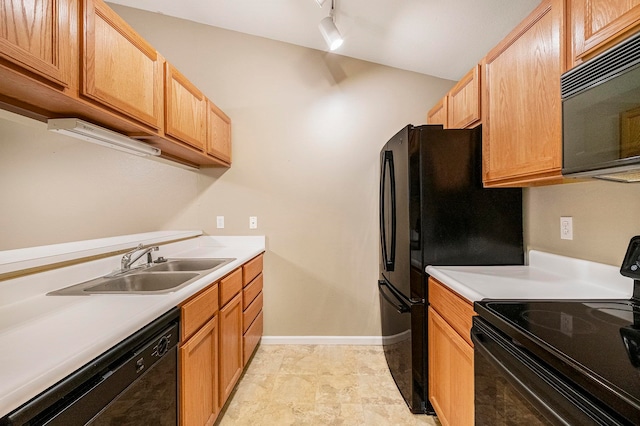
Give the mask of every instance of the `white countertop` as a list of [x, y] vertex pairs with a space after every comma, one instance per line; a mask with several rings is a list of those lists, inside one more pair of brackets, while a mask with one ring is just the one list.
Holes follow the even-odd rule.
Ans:
[[[264, 236], [250, 237], [200, 237], [162, 245], [153, 256], [176, 257], [231, 257], [237, 259], [173, 293], [157, 295], [111, 295], [105, 294], [85, 296], [45, 296], [49, 292], [107, 274], [119, 266], [121, 255], [114, 256], [0, 282], [0, 389], [0, 417], [5, 415], [149, 323], [162, 314], [265, 250]], [[67, 251], [35, 248], [30, 259], [28, 249], [21, 250], [18, 265], [47, 264], [42, 258], [54, 259], [51, 263], [57, 263], [62, 256], [67, 260], [86, 257], [97, 251], [108, 250], [103, 246], [90, 244], [84, 249], [78, 245]], [[178, 235], [198, 236], [202, 233], [166, 232], [125, 236], [120, 242], [117, 237], [106, 242], [108, 247], [127, 248], [140, 242], [144, 244], [159, 244], [163, 241], [176, 241]], [[12, 257], [4, 255], [0, 251], [0, 260]]]
[[531, 250], [529, 254], [529, 265], [525, 266], [427, 266], [426, 272], [471, 302], [486, 299], [585, 299], [589, 300], [604, 299], [630, 299], [633, 291], [633, 280], [622, 276], [618, 267]]

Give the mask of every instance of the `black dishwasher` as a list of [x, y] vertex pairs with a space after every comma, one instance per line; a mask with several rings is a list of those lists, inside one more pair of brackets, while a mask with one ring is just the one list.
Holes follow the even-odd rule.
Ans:
[[1, 419], [0, 425], [139, 425], [143, 424], [164, 425], [178, 425], [177, 386], [177, 345], [179, 341], [179, 308], [174, 308], [67, 377]]

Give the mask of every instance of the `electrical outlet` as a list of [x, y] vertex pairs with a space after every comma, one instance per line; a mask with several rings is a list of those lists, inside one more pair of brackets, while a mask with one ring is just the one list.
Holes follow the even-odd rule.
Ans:
[[560, 235], [561, 239], [568, 240], [573, 240], [573, 230], [572, 217], [561, 217], [560, 220]]
[[216, 225], [218, 229], [220, 229], [224, 228], [224, 216], [217, 216], [216, 219]]
[[257, 218], [256, 216], [252, 216], [250, 217], [249, 218], [249, 228], [252, 229], [257, 229]]

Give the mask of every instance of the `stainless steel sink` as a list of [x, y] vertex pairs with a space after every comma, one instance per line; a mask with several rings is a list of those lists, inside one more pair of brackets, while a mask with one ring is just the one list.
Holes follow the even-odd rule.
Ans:
[[102, 294], [162, 294], [174, 292], [203, 276], [210, 273], [228, 263], [232, 262], [236, 258], [194, 258], [192, 259], [170, 259], [163, 263], [151, 266], [143, 266], [115, 276], [107, 276], [98, 278], [48, 293], [48, 295], [79, 295]]
[[151, 273], [145, 272], [111, 278], [104, 278], [100, 279], [101, 283], [84, 288], [83, 291], [90, 293], [128, 293], [132, 292], [137, 293], [152, 293], [165, 292], [168, 290], [174, 289], [179, 286], [200, 275], [200, 274], [192, 272], [188, 273]]
[[193, 259], [172, 259], [148, 268], [147, 271], [151, 272], [170, 271], [202, 271], [216, 268], [236, 259], [222, 258], [197, 258]]

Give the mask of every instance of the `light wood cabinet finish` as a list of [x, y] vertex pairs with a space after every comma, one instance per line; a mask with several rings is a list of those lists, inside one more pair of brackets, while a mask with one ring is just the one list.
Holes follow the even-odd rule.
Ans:
[[243, 315], [243, 334], [246, 333], [249, 327], [253, 322], [262, 310], [263, 304], [263, 296], [261, 291], [253, 302], [244, 310]]
[[472, 426], [474, 422], [474, 372], [473, 349], [433, 308], [429, 306], [428, 313], [429, 371], [429, 398], [438, 416], [440, 423], [444, 426]]
[[426, 119], [427, 124], [438, 124], [443, 125], [444, 128], [448, 128], [448, 124], [447, 122], [448, 118], [447, 109], [448, 95], [445, 95], [432, 109], [428, 111]]
[[142, 38], [121, 18], [101, 0], [84, 0], [83, 55], [83, 78], [82, 91], [83, 95], [156, 129], [161, 127], [163, 114], [162, 71], [163, 60], [153, 47]]
[[[173, 78], [169, 89], [174, 97], [169, 133], [165, 133], [164, 58], [101, 0], [7, 0], [0, 3], [0, 108], [41, 121], [58, 117], [78, 117], [160, 148], [164, 158], [193, 167], [206, 166], [230, 167], [231, 159], [231, 120], [182, 77]], [[189, 110], [195, 92], [203, 99], [195, 113]]]
[[429, 303], [451, 326], [469, 345], [473, 346], [470, 336], [470, 332], [472, 325], [472, 318], [475, 314], [472, 304], [430, 276], [428, 284], [429, 286]]
[[562, 0], [545, 0], [497, 46], [486, 57], [484, 63], [482, 106], [483, 140], [483, 179], [485, 186], [528, 186], [561, 182], [562, 151], [561, 130], [560, 76], [564, 68], [562, 34], [564, 4]]
[[203, 151], [207, 142], [207, 101], [203, 94], [183, 75], [168, 62], [165, 65], [165, 134], [177, 139]]
[[479, 124], [481, 117], [480, 113], [481, 109], [480, 100], [480, 65], [477, 65], [467, 73], [448, 93], [447, 108], [447, 127], [455, 129], [471, 128]]
[[246, 332], [243, 337], [243, 344], [244, 348], [243, 359], [243, 365], [246, 365], [251, 357], [260, 341], [263, 334], [263, 313], [261, 310], [258, 315]]
[[249, 283], [262, 272], [263, 268], [263, 253], [254, 258], [243, 265], [243, 283], [245, 286]]
[[243, 268], [238, 268], [228, 275], [221, 280], [219, 285], [220, 287], [220, 298], [219, 302], [221, 306], [225, 305], [243, 289], [242, 272]]
[[64, 62], [69, 60], [68, 48], [70, 41], [69, 0], [42, 0], [38, 1], [20, 0], [4, 0], [0, 5], [0, 58], [4, 59], [59, 86], [67, 87], [71, 76], [65, 74]]
[[207, 122], [207, 154], [217, 158], [226, 163], [231, 164], [232, 157], [231, 144], [231, 120], [225, 113], [209, 100], [207, 112], [208, 113]]
[[575, 65], [596, 55], [618, 43], [628, 36], [640, 30], [640, 0], [568, 0], [571, 20], [572, 48], [570, 62]]
[[216, 284], [210, 286], [190, 299], [181, 306], [181, 335], [183, 341], [187, 340], [218, 311], [218, 285]]
[[242, 294], [237, 294], [234, 298], [221, 309], [219, 313], [220, 325], [220, 357], [219, 361], [220, 405], [222, 407], [229, 396], [243, 371], [243, 328], [242, 321], [243, 317], [242, 302]]
[[261, 272], [257, 277], [253, 279], [253, 281], [244, 287], [243, 292], [243, 309], [247, 309], [247, 308], [256, 297], [261, 293], [263, 286], [263, 276]]
[[190, 339], [180, 348], [180, 425], [185, 426], [193, 426], [212, 425], [215, 421], [219, 411], [218, 378], [218, 317], [214, 317], [205, 325]]

